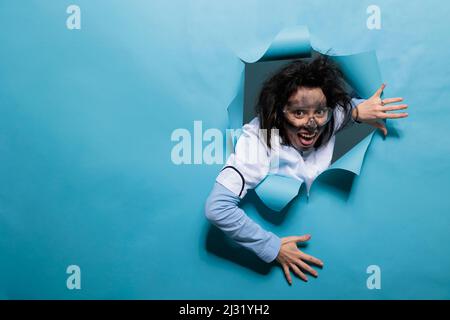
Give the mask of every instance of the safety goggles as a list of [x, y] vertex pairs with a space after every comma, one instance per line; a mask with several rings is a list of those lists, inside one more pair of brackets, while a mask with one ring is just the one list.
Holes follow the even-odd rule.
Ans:
[[328, 107], [306, 108], [302, 108], [288, 105], [284, 108], [283, 112], [291, 124], [295, 124], [296, 127], [306, 126], [311, 123], [311, 118], [319, 128], [327, 124], [331, 119], [333, 114], [333, 110]]

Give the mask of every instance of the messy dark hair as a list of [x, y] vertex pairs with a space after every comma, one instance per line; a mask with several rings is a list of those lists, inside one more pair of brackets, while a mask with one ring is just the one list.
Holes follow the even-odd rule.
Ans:
[[[317, 88], [321, 88], [326, 98], [327, 106], [333, 110], [333, 114], [336, 107], [341, 106], [344, 112], [344, 124], [339, 128], [343, 128], [351, 118], [351, 96], [346, 90], [345, 84], [342, 73], [335, 63], [327, 56], [320, 54], [309, 62], [297, 59], [288, 64], [265, 81], [259, 95], [256, 106], [256, 110], [260, 123], [260, 129], [267, 129], [266, 143], [271, 149], [271, 129], [278, 129], [281, 140], [281, 143], [292, 146], [288, 138], [284, 125], [284, 121], [283, 109], [291, 95], [295, 93], [299, 87]], [[314, 146], [317, 147], [327, 143], [333, 134], [335, 121], [333, 116], [330, 121], [326, 124], [322, 133]]]

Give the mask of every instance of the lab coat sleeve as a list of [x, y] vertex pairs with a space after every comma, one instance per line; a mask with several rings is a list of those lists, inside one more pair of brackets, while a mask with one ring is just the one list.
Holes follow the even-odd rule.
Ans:
[[264, 131], [259, 130], [259, 126], [257, 122], [253, 121], [248, 124], [244, 125], [242, 129], [242, 133], [238, 139], [233, 153], [231, 153], [224, 166], [218, 175], [216, 181], [242, 199], [246, 194], [248, 190], [256, 187], [268, 174], [270, 167], [270, 158], [267, 146], [263, 135]]
[[281, 239], [271, 232], [265, 230], [246, 215], [244, 211], [238, 207], [240, 199], [237, 195], [216, 181], [205, 205], [205, 214], [208, 220], [220, 229], [238, 244], [252, 251], [261, 259], [265, 262], [269, 263], [276, 259], [281, 246]]
[[[345, 113], [343, 107], [338, 105], [335, 109], [334, 112], [335, 123], [334, 124], [334, 132], [336, 133], [345, 127], [344, 125], [343, 127], [345, 120]], [[353, 110], [357, 105], [358, 105], [366, 100], [366, 99], [357, 98], [352, 98], [351, 100], [351, 104]], [[346, 123], [355, 123], [353, 119]]]

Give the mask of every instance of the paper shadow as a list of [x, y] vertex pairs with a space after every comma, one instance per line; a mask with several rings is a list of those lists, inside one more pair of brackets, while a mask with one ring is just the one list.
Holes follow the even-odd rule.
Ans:
[[[210, 253], [227, 260], [254, 271], [260, 274], [264, 275], [269, 273], [271, 268], [276, 265], [276, 261], [269, 263], [263, 261], [253, 252], [237, 244], [218, 228], [210, 224], [206, 236], [206, 250]], [[280, 212], [274, 211], [265, 206], [252, 188], [247, 194], [241, 202], [240, 207], [250, 206], [254, 207], [260, 216], [267, 221], [275, 225], [280, 225], [282, 224], [293, 201], [292, 201]]]
[[218, 228], [210, 224], [206, 236], [206, 250], [210, 253], [222, 258], [230, 261], [260, 274], [265, 275], [269, 273], [271, 269], [277, 262], [267, 263], [263, 261], [251, 251], [237, 244]]
[[334, 169], [323, 172], [315, 181], [312, 188], [318, 188], [328, 190], [342, 200], [347, 201], [350, 195], [352, 188], [355, 175], [354, 173], [345, 170], [339, 169]]

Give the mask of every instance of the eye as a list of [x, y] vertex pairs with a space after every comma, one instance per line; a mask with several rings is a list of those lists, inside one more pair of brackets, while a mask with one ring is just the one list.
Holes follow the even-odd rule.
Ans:
[[316, 111], [316, 115], [321, 116], [327, 115], [326, 114], [327, 110], [325, 109], [319, 109]]
[[295, 109], [294, 114], [296, 117], [301, 117], [305, 116], [305, 112], [302, 110], [296, 110]]

